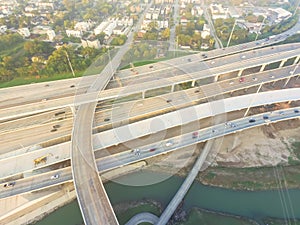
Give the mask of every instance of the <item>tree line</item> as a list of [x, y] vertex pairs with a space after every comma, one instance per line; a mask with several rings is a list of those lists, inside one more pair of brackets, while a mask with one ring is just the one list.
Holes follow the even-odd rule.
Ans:
[[[67, 45], [62, 46], [57, 49], [50, 43], [36, 40], [30, 41], [25, 41], [16, 34], [10, 34], [1, 36], [0, 37], [0, 49], [2, 54], [0, 56], [0, 82], [6, 82], [18, 77], [24, 78], [31, 77], [35, 77], [39, 78], [44, 76], [50, 77], [59, 74], [63, 74], [71, 72], [69, 60], [75, 72], [81, 72], [88, 68], [98, 56], [103, 54], [108, 50], [104, 49], [85, 48], [79, 47], [76, 51], [74, 47]], [[11, 48], [12, 46], [16, 46], [16, 43], [18, 43], [17, 47]]]

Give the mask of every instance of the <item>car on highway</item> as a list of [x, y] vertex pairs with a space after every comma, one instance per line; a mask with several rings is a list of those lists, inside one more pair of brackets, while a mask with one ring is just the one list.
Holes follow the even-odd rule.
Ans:
[[253, 77], [252, 79], [253, 81], [257, 81], [257, 77]]
[[298, 109], [294, 109], [294, 113], [299, 113], [299, 110]]
[[242, 76], [239, 80], [240, 83], [244, 82], [245, 80], [244, 76], [243, 78]]
[[59, 174], [54, 174], [56, 175], [53, 175], [49, 178], [52, 179], [58, 179], [59, 178]]
[[198, 132], [194, 132], [193, 131], [192, 136], [193, 139], [198, 137], [199, 133]]
[[247, 57], [244, 55], [242, 55], [241, 58], [244, 59]]
[[252, 123], [257, 121], [253, 118], [250, 118], [249, 121], [249, 123]]
[[51, 132], [56, 132], [57, 130], [58, 129], [55, 128], [51, 129], [50, 133]]
[[270, 75], [270, 78], [275, 78], [275, 76], [274, 75]]
[[74, 88], [76, 86], [74, 85], [70, 85], [70, 88]]
[[191, 62], [192, 61], [189, 57], [188, 60], [188, 62]]
[[153, 65], [150, 65], [149, 67], [150, 69], [153, 68]]
[[173, 144], [172, 140], [168, 140], [170, 141], [167, 141], [165, 145], [167, 146], [165, 147], [169, 147], [173, 145]]
[[134, 155], [138, 156], [142, 153], [140, 153], [140, 149], [136, 148], [138, 149], [134, 149], [131, 151], [135, 154]]
[[65, 111], [61, 111], [54, 114], [56, 116], [63, 114], [65, 114]]
[[156, 150], [156, 148], [154, 146], [152, 149], [151, 147], [149, 151], [152, 152]]
[[52, 126], [54, 127], [52, 128], [56, 129], [61, 127], [61, 125], [57, 124]]
[[268, 115], [263, 115], [263, 119], [265, 120], [270, 118], [269, 117]]
[[173, 102], [171, 101], [173, 100], [169, 99], [165, 101], [168, 103]]
[[232, 85], [234, 84], [234, 81], [230, 81], [229, 84]]
[[16, 182], [15, 181], [11, 181], [13, 182], [5, 183], [4, 186], [5, 188], [9, 188], [14, 186]]

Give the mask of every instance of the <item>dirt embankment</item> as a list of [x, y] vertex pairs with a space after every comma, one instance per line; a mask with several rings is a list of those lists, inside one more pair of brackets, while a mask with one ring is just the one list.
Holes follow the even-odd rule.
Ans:
[[[269, 189], [278, 188], [279, 177], [284, 178], [285, 184], [289, 187], [300, 187], [300, 179], [296, 178], [300, 171], [300, 163], [298, 166], [297, 150], [292, 144], [300, 140], [300, 119], [291, 120], [254, 128], [226, 136], [219, 139], [218, 144], [215, 145], [207, 159], [206, 165], [211, 165], [206, 169], [198, 174], [197, 180], [209, 185], [240, 189], [246, 189], [250, 190], [259, 189]], [[199, 155], [204, 144], [199, 144], [191, 148], [187, 148], [182, 151], [176, 151], [170, 156], [160, 156], [146, 161], [148, 165], [147, 169], [160, 172], [165, 172], [185, 177], [192, 167], [197, 156]]]

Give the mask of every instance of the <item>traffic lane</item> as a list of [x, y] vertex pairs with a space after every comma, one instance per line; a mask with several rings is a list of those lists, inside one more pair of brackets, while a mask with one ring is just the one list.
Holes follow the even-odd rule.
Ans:
[[[70, 95], [76, 87], [77, 93], [80, 88], [83, 88], [82, 94], [91, 83], [95, 76], [90, 77], [85, 77], [81, 80], [75, 78], [72, 82], [76, 79], [75, 84], [70, 85], [70, 81], [62, 81], [63, 85], [62, 88], [59, 84], [59, 81], [40, 84], [32, 85], [34, 88], [24, 87], [9, 88], [11, 94], [7, 95], [8, 91], [0, 91], [3, 101], [13, 96], [12, 100], [17, 98], [22, 98], [22, 101], [18, 100], [19, 103], [29, 101], [30, 103], [34, 99], [39, 101], [48, 97], [55, 98], [59, 97], [61, 95]], [[195, 57], [199, 57], [197, 62], [190, 62], [192, 63], [186, 62], [182, 63], [180, 59], [174, 59], [173, 66], [183, 65], [185, 66], [184, 71], [191, 68], [194, 63], [196, 65], [199, 60], [200, 56], [190, 56], [196, 61]], [[150, 72], [156, 72], [159, 70], [164, 69], [162, 70], [170, 69], [169, 65], [173, 63], [172, 62], [160, 63], [161, 67], [157, 66], [158, 68], [153, 67]], [[44, 93], [45, 91], [49, 93], [41, 97], [40, 94], [36, 96], [36, 90], [40, 90]], [[139, 74], [139, 76], [148, 74], [149, 72], [146, 70], [149, 70], [148, 66], [143, 66], [145, 73]], [[276, 47], [273, 49], [278, 49], [279, 51], [283, 51], [284, 47]], [[291, 49], [291, 45], [286, 45], [286, 50]], [[19, 91], [25, 88], [26, 92]], [[28, 100], [24, 101], [25, 95]], [[226, 58], [231, 58], [232, 56], [223, 57]], [[269, 48], [264, 50], [267, 51], [271, 49]], [[68, 85], [69, 89], [65, 86]], [[17, 93], [14, 89], [18, 90]], [[24, 94], [21, 95], [20, 93], [26, 93]], [[186, 59], [183, 56], [182, 59]], [[57, 93], [54, 96], [53, 93]], [[259, 50], [255, 50], [259, 52]], [[129, 78], [132, 79], [132, 77]], [[19, 94], [19, 96], [16, 95]], [[1, 106], [1, 100], [0, 103]], [[249, 53], [244, 53], [247, 54]], [[198, 67], [193, 67], [196, 68]], [[72, 88], [69, 87], [74, 87]]]
[[[240, 62], [237, 67], [237, 64], [232, 65], [228, 64], [220, 67], [210, 68], [209, 75], [203, 76], [204, 73], [190, 74], [190, 78], [198, 79], [211, 76], [216, 76], [213, 74], [220, 74], [228, 72], [237, 70], [240, 68], [245, 68], [249, 63], [253, 67], [267, 63], [280, 60], [284, 58], [291, 58], [300, 54], [298, 51], [300, 51], [300, 47], [292, 52], [283, 52], [280, 56], [276, 55], [272, 55], [268, 57], [245, 60]], [[33, 110], [37, 112], [41, 112], [47, 109], [54, 109], [59, 106], [71, 106], [75, 99], [66, 97], [61, 99], [54, 99], [43, 103], [27, 105], [26, 111], [24, 108], [26, 106], [14, 107], [13, 110], [9, 108], [1, 110], [1, 115], [2, 119], [6, 119], [11, 118], [16, 114], [21, 114], [26, 115], [32, 113]], [[80, 103], [82, 104], [90, 102], [94, 100], [94, 93], [88, 93], [88, 94], [76, 96], [75, 101], [77, 105]], [[161, 81], [163, 86], [166, 86], [166, 82], [171, 84], [171, 81], [166, 80]], [[121, 89], [117, 89], [115, 90], [113, 89], [118, 97], [120, 92], [122, 93]], [[151, 82], [145, 87], [142, 85], [144, 91], [148, 89]], [[135, 85], [134, 91], [138, 89], [139, 85]], [[154, 85], [161, 86], [155, 82], [154, 82]], [[132, 90], [132, 94], [137, 92], [133, 91]], [[104, 98], [100, 100], [106, 100]], [[109, 97], [112, 98], [112, 96]], [[30, 107], [30, 109], [27, 108]]]
[[56, 121], [59, 122], [60, 120], [67, 119], [73, 117], [72, 113], [70, 109], [71, 108], [62, 108], [64, 109], [55, 110], [50, 112], [46, 112], [39, 114], [30, 116], [25, 118], [21, 118], [5, 122], [0, 123], [0, 133], [15, 131], [19, 129], [22, 129], [47, 123]]
[[[195, 99], [195, 100], [199, 99], [199, 96], [193, 92], [191, 92], [191, 95], [188, 99], [184, 97], [182, 99], [180, 95], [174, 98], [173, 96], [174, 102], [168, 103], [167, 104], [166, 99], [162, 98], [158, 98], [152, 100], [148, 98], [147, 103], [146, 103], [140, 106], [139, 107], [139, 103], [135, 103], [134, 102], [132, 106], [128, 106], [131, 104], [129, 103], [125, 103], [125, 106], [133, 107], [135, 111], [135, 113], [130, 112], [130, 116], [136, 115], [140, 115], [142, 113], [149, 114], [150, 111], [155, 109], [155, 108], [159, 110], [165, 110], [168, 108], [172, 110], [175, 106], [177, 110], [180, 102], [182, 106], [183, 99], [186, 105], [185, 101]], [[250, 83], [259, 84], [263, 80], [260, 76], [256, 81], [251, 78], [255, 77], [251, 75], [246, 77], [246, 82], [242, 83], [237, 82], [237, 85], [244, 86], [250, 85], [248, 84]], [[123, 120], [119, 117], [116, 111], [114, 113], [108, 112], [108, 115], [113, 114], [113, 119], [106, 123], [109, 123]], [[99, 114], [103, 114], [101, 112], [96, 115], [97, 121], [101, 121], [97, 125], [106, 119], [108, 118], [106, 116], [98, 117]], [[122, 117], [122, 113], [124, 114], [127, 110], [126, 111], [123, 107], [119, 109]], [[269, 81], [269, 73], [265, 73], [266, 77], [264, 78]], [[227, 85], [227, 81], [220, 82], [220, 86], [223, 83], [226, 87]], [[210, 89], [213, 91], [217, 89], [213, 85]], [[125, 113], [125, 119], [128, 119], [129, 114]], [[280, 70], [284, 70], [289, 71], [289, 69], [288, 68], [284, 68]], [[279, 79], [279, 77], [274, 77], [274, 79]], [[277, 74], [282, 74], [283, 77], [283, 73], [279, 73]], [[234, 79], [237, 80], [239, 79]], [[102, 123], [103, 126], [103, 122]]]
[[[156, 97], [124, 103], [125, 104], [117, 104], [102, 112], [101, 111], [96, 113], [95, 118], [100, 122], [96, 125], [104, 125], [112, 122], [119, 122], [123, 120], [127, 120], [135, 116], [139, 116], [148, 114], [152, 112], [153, 113], [158, 110], [178, 109], [179, 108], [190, 105], [195, 101], [201, 100], [220, 94], [225, 94], [229, 92], [236, 91], [260, 85], [262, 83], [266, 83], [275, 82], [290, 77], [295, 66], [290, 66], [275, 70], [267, 71], [222, 81], [186, 90], [183, 92], [175, 92]], [[300, 72], [300, 68], [298, 68], [292, 76], [296, 76]]]
[[[299, 118], [299, 107], [294, 107], [296, 108], [282, 110], [278, 110], [274, 112], [263, 113], [255, 116], [250, 116], [246, 118], [239, 119], [216, 125], [214, 127], [206, 128], [203, 130], [198, 130], [197, 138], [193, 138], [193, 134], [196, 130], [188, 134], [186, 134], [187, 140], [191, 140], [191, 144], [193, 144], [217, 137], [240, 131], [240, 130], [274, 122], [284, 120], [290, 119]], [[140, 155], [136, 156], [134, 152], [128, 151], [111, 156], [103, 158], [97, 160], [97, 166], [100, 172], [104, 172], [101, 170], [102, 166], [107, 167], [107, 168], [102, 169], [106, 171], [109, 170], [113, 167], [121, 166], [122, 163], [133, 162], [139, 161], [149, 157], [149, 156], [153, 157], [159, 153], [164, 154], [169, 151], [175, 150], [180, 148], [175, 143], [168, 148], [162, 147], [162, 150], [157, 149], [153, 151], [149, 150], [155, 146], [159, 146], [160, 142], [158, 144], [149, 144], [149, 145], [140, 147], [139, 149], [143, 150]], [[7, 197], [17, 192], [15, 188], [8, 191], [8, 189], [1, 190], [0, 195], [1, 198]], [[263, 115], [269, 115], [270, 122], [263, 119]], [[52, 180], [51, 184], [59, 183], [64, 181], [56, 180]], [[249, 122], [250, 118], [255, 118], [258, 122]], [[175, 140], [174, 137], [163, 141], [165, 144], [170, 140]], [[45, 180], [49, 180], [49, 175], [45, 173]], [[107, 166], [107, 162], [110, 162], [112, 167], [108, 167]], [[61, 169], [66, 171], [71, 168], [70, 167]], [[39, 183], [39, 179], [35, 179], [35, 182]], [[58, 172], [53, 171], [52, 176]], [[18, 180], [19, 184], [24, 181]], [[225, 133], [219, 132], [221, 129]], [[213, 129], [218, 132], [212, 132]], [[122, 157], [118, 160], [115, 160], [119, 158], [117, 157]]]
[[[14, 186], [10, 187], [5, 187], [3, 186], [9, 182], [4, 182], [0, 184], [0, 198], [6, 198], [10, 196], [16, 195], [24, 193], [38, 190], [43, 189], [46, 187], [50, 187], [58, 185], [66, 182], [70, 182], [72, 179], [72, 175], [70, 166], [69, 168], [65, 168], [53, 171], [50, 171], [46, 173], [45, 172], [41, 174], [32, 176], [33, 177], [24, 178], [13, 181], [8, 181], [11, 182], [15, 182]], [[59, 175], [57, 176], [54, 178], [55, 175]]]
[[[30, 151], [24, 154], [15, 155], [11, 155], [11, 156], [0, 160], [1, 164], [0, 179], [3, 179], [14, 175], [32, 171], [32, 170], [44, 167], [70, 159], [70, 152], [69, 150], [70, 144], [60, 144], [46, 148], [42, 148], [38, 150]], [[46, 157], [45, 159], [35, 164], [35, 160], [42, 157]]]
[[5, 154], [11, 151], [26, 147], [41, 143], [58, 138], [62, 136], [70, 135], [72, 128], [73, 124], [72, 123], [73, 119], [68, 119], [66, 120], [56, 121], [44, 125], [40, 125], [26, 128], [21, 130], [13, 131], [8, 132], [0, 134], [0, 154]]
[[[104, 171], [119, 167], [120, 166], [125, 165], [142, 160], [144, 160], [155, 155], [164, 154], [168, 152], [201, 142], [209, 140], [214, 138], [219, 137], [245, 129], [287, 119], [300, 117], [299, 108], [297, 107], [292, 109], [279, 110], [274, 112], [269, 112], [240, 119], [212, 126], [213, 127], [205, 128], [200, 130], [196, 130], [192, 132], [160, 141], [157, 143], [152, 143], [148, 145], [139, 147], [130, 151], [126, 151], [99, 159], [99, 171]], [[263, 118], [268, 114], [268, 120]]]
[[[182, 71], [184, 73], [189, 72], [193, 72], [193, 73], [201, 71], [205, 69], [209, 69], [218, 66], [222, 66], [227, 63], [236, 63], [242, 60], [247, 60], [256, 57], [265, 57], [269, 55], [273, 55], [282, 52], [295, 50], [295, 48], [299, 48], [300, 44], [299, 43], [295, 44], [289, 44], [285, 46], [278, 46], [268, 47], [261, 50], [260, 49], [253, 51], [244, 52], [242, 56], [240, 55], [233, 55], [225, 56], [220, 59], [202, 61], [203, 56], [197, 55], [198, 56], [192, 55], [188, 57], [193, 61], [183, 64], [180, 67], [179, 71]], [[173, 73], [169, 73], [170, 69], [169, 67], [168, 70], [164, 69], [160, 71], [159, 69], [151, 71], [144, 73], [141, 79], [145, 79], [146, 80], [150, 78], [146, 77], [147, 73], [152, 77], [169, 77]], [[126, 84], [128, 83], [132, 83], [133, 76], [122, 79], [122, 83]], [[179, 68], [178, 65], [181, 65], [180, 60], [174, 65], [174, 69]], [[136, 80], [140, 78], [140, 74], [138, 75], [133, 75], [135, 78], [134, 82], [138, 83]], [[127, 79], [132, 80], [127, 83], [126, 78]], [[204, 53], [206, 56], [210, 53]], [[219, 62], [215, 65], [214, 62]], [[246, 58], [242, 58], [243, 55]], [[180, 74], [175, 74], [178, 75]]]

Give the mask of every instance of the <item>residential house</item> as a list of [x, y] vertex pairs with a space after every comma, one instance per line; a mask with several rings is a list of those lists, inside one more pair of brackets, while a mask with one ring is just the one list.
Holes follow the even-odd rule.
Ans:
[[83, 35], [82, 31], [78, 30], [66, 30], [66, 33], [68, 37], [73, 36], [78, 38], [82, 37], [82, 33]]
[[19, 30], [18, 28], [18, 33], [25, 38], [28, 38], [30, 36], [30, 32], [28, 28], [20, 28]]

